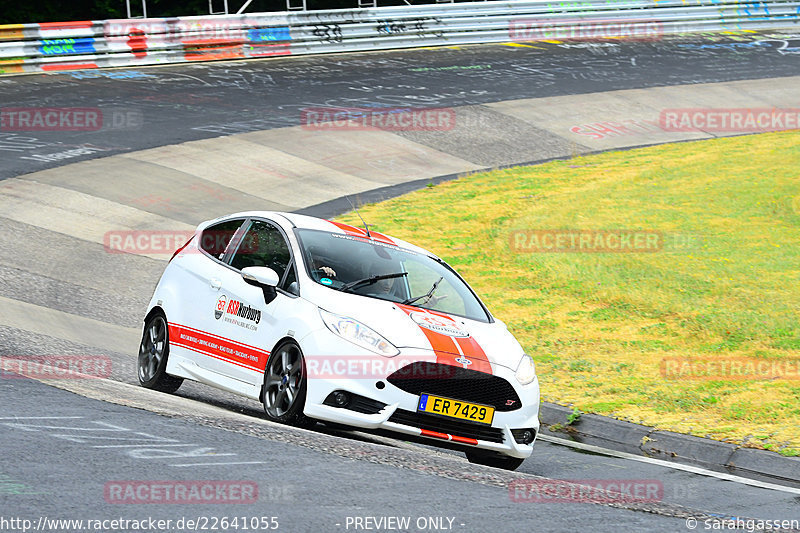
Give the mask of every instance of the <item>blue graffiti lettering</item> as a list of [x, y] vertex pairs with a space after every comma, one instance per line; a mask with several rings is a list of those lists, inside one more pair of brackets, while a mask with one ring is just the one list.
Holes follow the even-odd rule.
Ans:
[[76, 39], [54, 39], [50, 40], [44, 40], [41, 42], [45, 45], [55, 45], [72, 44], [76, 43]]
[[44, 55], [80, 54], [88, 54], [95, 53], [94, 38], [82, 38], [78, 39], [66, 39], [44, 40], [39, 48], [39, 52]]
[[100, 78], [121, 79], [155, 78], [156, 76], [138, 71], [78, 71], [66, 73], [71, 77], [78, 80], [87, 79], [96, 79]]
[[696, 44], [692, 43], [677, 45], [681, 48], [702, 50], [707, 49], [717, 49], [734, 50], [744, 48], [748, 49], [751, 48], [757, 48], [763, 46], [760, 42], [734, 42], [731, 43]]
[[290, 30], [288, 26], [283, 26], [279, 27], [272, 27], [248, 30], [248, 40], [252, 42], [273, 41], [286, 41], [291, 40]]

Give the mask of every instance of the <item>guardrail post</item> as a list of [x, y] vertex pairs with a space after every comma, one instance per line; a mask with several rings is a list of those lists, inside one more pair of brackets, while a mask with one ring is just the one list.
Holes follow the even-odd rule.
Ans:
[[286, 0], [287, 11], [290, 10], [300, 10], [305, 11], [307, 10], [306, 5], [306, 0], [301, 0], [301, 4], [299, 5], [292, 5], [292, 0]]
[[240, 14], [244, 13], [244, 12], [250, 4], [253, 1], [251, 0], [247, 0], [242, 6], [236, 13], [237, 15]]
[[141, 0], [142, 8], [142, 16], [132, 16], [131, 9], [130, 0], [126, 0], [127, 18], [147, 18], [146, 0]]
[[219, 15], [223, 14], [225, 15], [229, 14], [228, 4], [228, 0], [223, 0], [224, 5], [223, 7], [224, 11], [215, 12], [213, 9], [213, 0], [209, 0], [208, 5], [209, 3], [209, 14], [212, 15]]

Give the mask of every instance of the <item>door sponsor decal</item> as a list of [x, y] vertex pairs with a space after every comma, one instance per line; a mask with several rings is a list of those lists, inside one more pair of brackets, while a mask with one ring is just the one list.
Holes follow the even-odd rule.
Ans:
[[250, 330], [256, 331], [262, 315], [262, 311], [237, 300], [233, 299], [228, 300], [224, 294], [218, 298], [214, 312], [215, 319], [219, 320], [223, 316], [225, 321]]
[[270, 352], [252, 346], [182, 325], [169, 323], [169, 344], [184, 348], [243, 367], [263, 372]]
[[469, 337], [469, 332], [460, 328], [456, 322], [451, 319], [445, 319], [431, 313], [424, 313], [415, 311], [410, 313], [410, 318], [421, 327], [452, 337]]

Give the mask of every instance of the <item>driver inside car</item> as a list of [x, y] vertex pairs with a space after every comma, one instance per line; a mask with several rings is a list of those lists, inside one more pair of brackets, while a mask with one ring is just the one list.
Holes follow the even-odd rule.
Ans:
[[318, 281], [321, 277], [336, 278], [336, 272], [332, 267], [325, 265], [325, 259], [323, 259], [323, 253], [318, 247], [314, 246], [309, 248], [312, 271]]
[[[405, 277], [396, 277], [392, 278], [381, 279], [357, 289], [361, 294], [370, 294], [393, 301], [403, 302], [410, 298], [409, 289]], [[403, 272], [402, 264], [395, 265], [392, 261], [375, 259], [366, 261], [366, 265], [360, 277], [365, 279], [370, 277], [388, 275]], [[336, 279], [344, 283], [349, 280], [343, 279], [338, 279], [336, 270], [327, 264], [323, 254], [316, 250], [312, 250], [312, 265], [314, 274], [320, 278]], [[435, 308], [439, 302], [445, 299], [448, 295], [430, 295], [422, 298], [418, 306], [431, 309]]]

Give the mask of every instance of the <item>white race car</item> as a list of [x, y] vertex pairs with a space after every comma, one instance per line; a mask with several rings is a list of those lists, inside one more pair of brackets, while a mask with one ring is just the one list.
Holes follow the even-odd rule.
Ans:
[[319, 421], [384, 432], [464, 451], [471, 462], [515, 470], [530, 453], [538, 432], [539, 387], [534, 364], [502, 322], [497, 321], [461, 277], [443, 261], [420, 247], [368, 230], [303, 215], [271, 212], [244, 212], [201, 223], [194, 235], [170, 260], [149, 303], [137, 365], [139, 382], [145, 387], [173, 393], [186, 378], [263, 402], [268, 420], [302, 426]]

